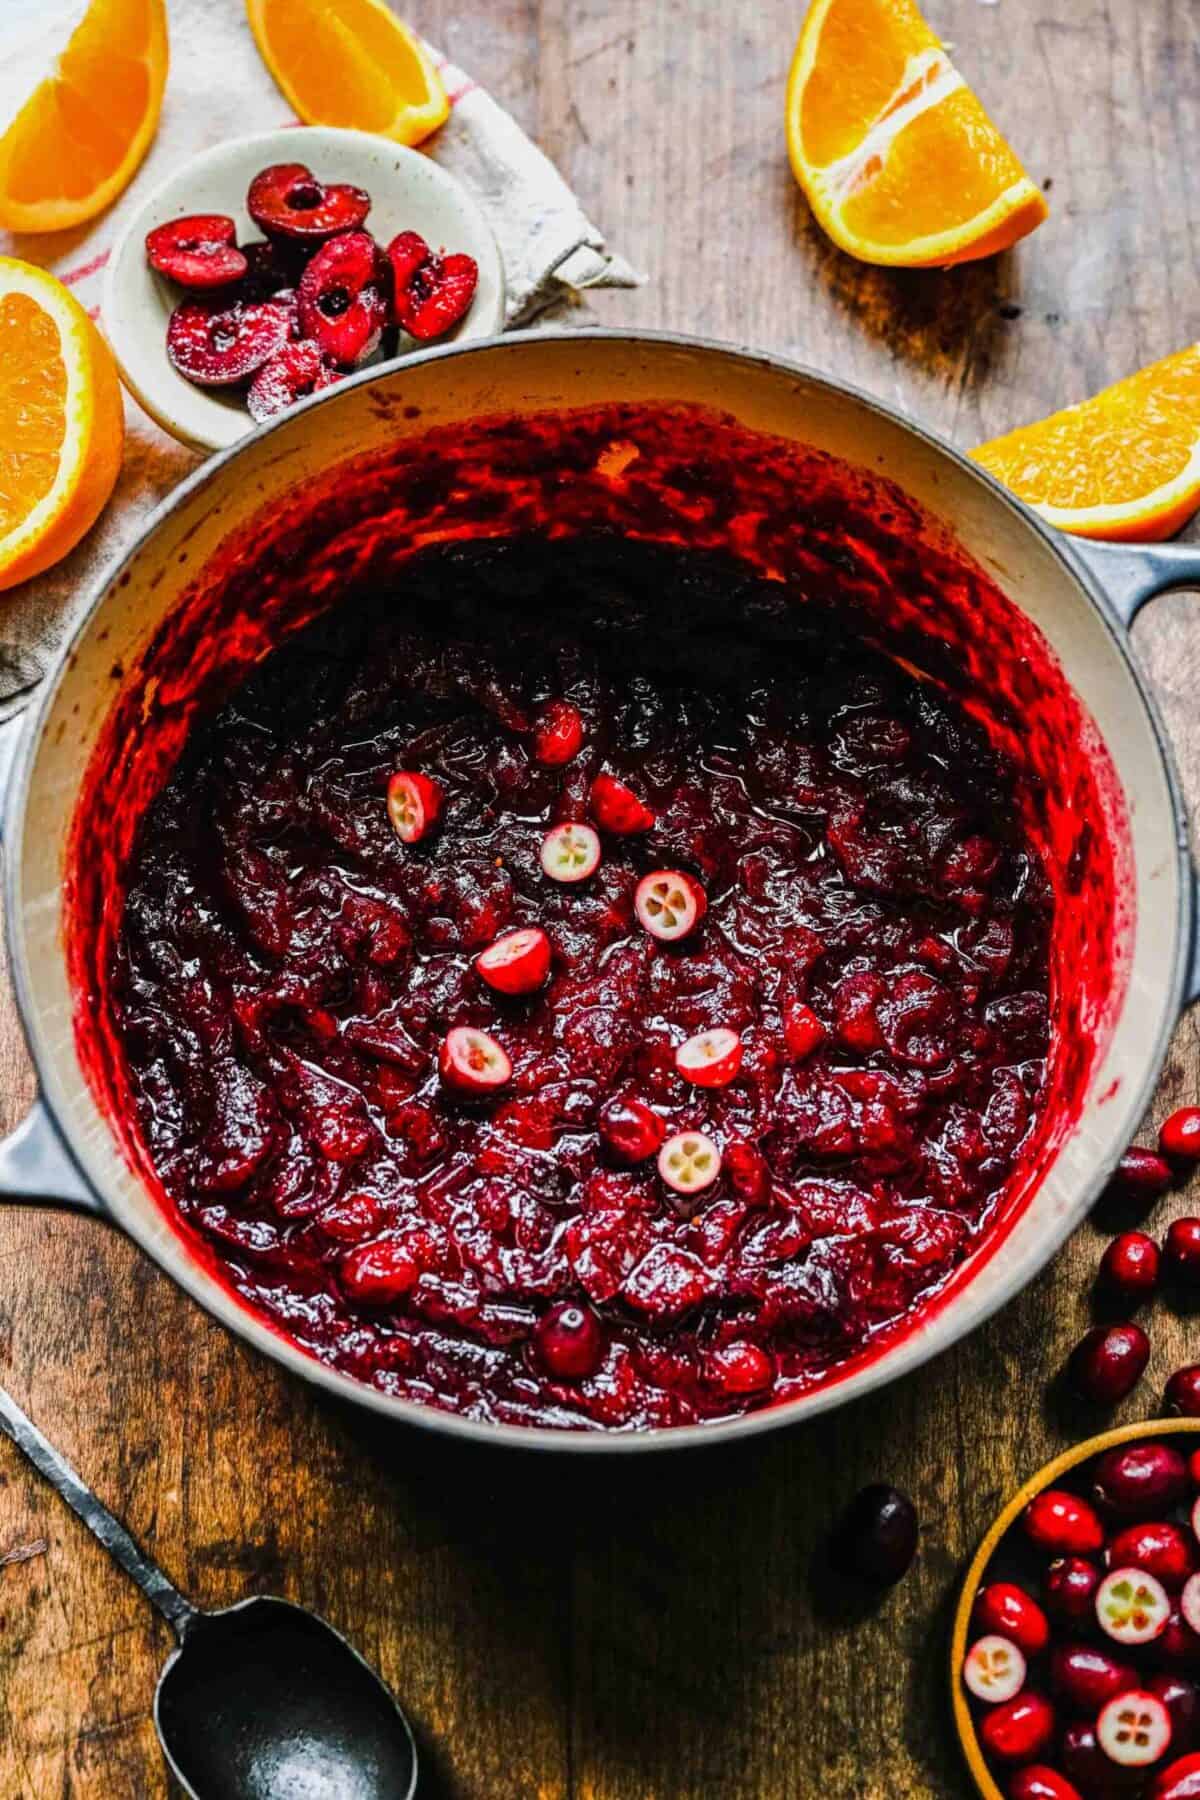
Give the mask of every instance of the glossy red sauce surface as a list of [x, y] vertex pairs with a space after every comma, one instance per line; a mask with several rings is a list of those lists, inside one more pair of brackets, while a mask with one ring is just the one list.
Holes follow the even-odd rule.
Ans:
[[[1013, 1217], [1074, 1115], [1113, 998], [1118, 886], [1106, 822], [1103, 755], [1037, 635], [893, 488], [709, 418], [620, 410], [433, 436], [302, 496], [210, 567], [123, 686], [81, 809], [70, 894], [80, 1044], [96, 1091], [201, 1256], [253, 1307], [319, 1357], [390, 1392], [487, 1419], [611, 1428], [698, 1422], [790, 1397], [892, 1337]], [[618, 1167], [595, 1129], [605, 1100], [633, 1093], [671, 1129], [705, 1128], [726, 1152], [717, 1186], [683, 1201], [646, 1165]], [[626, 778], [657, 813], [649, 836], [608, 840], [598, 874], [575, 888], [549, 882], [536, 856], [548, 824], [587, 813], [587, 784], [600, 768]], [[504, 928], [541, 923], [556, 947], [551, 985], [532, 1001], [503, 1000], [481, 984], [470, 959]], [[696, 873], [711, 907], [698, 933], [674, 947], [650, 941], [630, 913], [637, 876], [664, 864]], [[482, 1104], [449, 1097], [436, 1076], [437, 1043], [456, 1023], [492, 1030], [514, 1060], [512, 1086]], [[602, 1354], [593, 1374], [554, 1380], [537, 1348], [537, 1321], [562, 1300], [586, 1304], [600, 1321]], [[407, 849], [390, 832], [383, 793], [396, 767], [420, 767], [444, 783], [448, 804], [436, 835]], [[746, 1057], [736, 1083], [703, 1093], [673, 1071], [677, 1043], [712, 1024], [741, 1033]], [[584, 748], [564, 769], [536, 765], [527, 722], [546, 698], [569, 698], [585, 719]], [[416, 1274], [387, 1302], [349, 1290], [346, 1271], [368, 1244], [388, 1245]], [[788, 1013], [803, 1003], [827, 1028], [825, 1043], [798, 1061]], [[266, 648], [336, 603], [336, 611], [291, 639], [239, 688]]]

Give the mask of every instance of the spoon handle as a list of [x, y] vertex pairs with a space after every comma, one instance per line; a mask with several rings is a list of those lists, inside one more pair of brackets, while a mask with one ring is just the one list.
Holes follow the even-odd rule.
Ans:
[[14, 1400], [0, 1387], [0, 1429], [9, 1436], [18, 1449], [49, 1482], [173, 1628], [179, 1638], [199, 1612], [172, 1584], [163, 1571], [146, 1555], [122, 1523], [99, 1500], [60, 1453], [47, 1440]]

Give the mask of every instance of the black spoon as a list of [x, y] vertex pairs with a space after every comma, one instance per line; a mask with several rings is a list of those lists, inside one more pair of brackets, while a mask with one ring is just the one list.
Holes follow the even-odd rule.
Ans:
[[214, 1613], [193, 1607], [11, 1399], [0, 1388], [0, 1428], [46, 1478], [170, 1624], [179, 1642], [160, 1674], [153, 1712], [160, 1743], [170, 1768], [191, 1800], [411, 1800], [417, 1783], [417, 1751], [407, 1719], [384, 1682], [330, 1625], [302, 1607], [274, 1597], [255, 1597]]

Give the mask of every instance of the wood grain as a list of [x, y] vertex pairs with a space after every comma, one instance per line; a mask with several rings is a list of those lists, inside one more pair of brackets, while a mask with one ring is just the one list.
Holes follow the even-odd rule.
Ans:
[[[378, 1427], [331, 1405], [232, 1341], [116, 1235], [83, 1221], [7, 1208], [0, 1216], [0, 1367], [5, 1381], [192, 1595], [217, 1606], [255, 1588], [312, 1602], [376, 1661], [412, 1710], [432, 1767], [425, 1793], [462, 1800], [898, 1800], [966, 1794], [943, 1697], [947, 1618], [958, 1572], [991, 1515], [1022, 1476], [1095, 1422], [1049, 1397], [1051, 1378], [1089, 1317], [1088, 1290], [1103, 1232], [1086, 1226], [1029, 1292], [937, 1366], [822, 1423], [738, 1450], [603, 1468], [464, 1451]], [[1012, 256], [946, 273], [888, 273], [855, 266], [812, 225], [787, 169], [779, 115], [801, 0], [730, 7], [713, 0], [424, 0], [413, 21], [507, 100], [650, 282], [640, 293], [597, 299], [601, 320], [681, 328], [784, 350], [901, 405], [964, 445], [1025, 420], [1200, 336], [1200, 202], [1193, 149], [1200, 136], [1200, 13], [1185, 0], [930, 0], [930, 15], [1052, 201], [1051, 221]], [[144, 1800], [167, 1792], [148, 1711], [168, 1636], [65, 1511], [0, 1447], [0, 1795]], [[911, 1490], [925, 1523], [922, 1556], [910, 1579], [870, 1617], [845, 1618], [821, 1577], [820, 1539], [837, 1505], [864, 1480], [886, 1476]], [[1200, 634], [1193, 596], [1174, 596], [1142, 619], [1134, 635], [1166, 713], [1190, 793], [1200, 793]], [[1151, 1371], [1120, 1417], [1151, 1411], [1168, 1370], [1200, 1350], [1194, 1325], [1158, 1309]], [[12, 1123], [32, 1094], [18, 1023], [0, 1005], [0, 1104]], [[1200, 1092], [1200, 1046], [1187, 1021], [1175, 1040], [1155, 1113]], [[1158, 1221], [1197, 1202], [1195, 1189], [1162, 1207]]]

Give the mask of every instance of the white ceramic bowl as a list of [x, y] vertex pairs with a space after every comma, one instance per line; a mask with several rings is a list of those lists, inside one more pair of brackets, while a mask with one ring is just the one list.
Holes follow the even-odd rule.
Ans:
[[102, 303], [102, 322], [125, 384], [152, 418], [179, 440], [199, 449], [227, 448], [255, 427], [239, 390], [203, 389], [188, 382], [172, 368], [166, 352], [166, 325], [182, 291], [150, 269], [143, 248], [147, 232], [167, 221], [192, 213], [221, 212], [236, 219], [239, 241], [263, 237], [245, 209], [250, 180], [263, 168], [278, 162], [304, 162], [322, 182], [349, 182], [368, 190], [373, 200], [366, 226], [382, 244], [404, 229], [416, 230], [433, 248], [470, 254], [479, 266], [478, 286], [469, 312], [444, 342], [461, 342], [496, 334], [504, 321], [504, 274], [498, 246], [482, 210], [462, 185], [426, 156], [372, 134], [323, 126], [264, 132], [219, 145], [182, 165], [151, 193], [131, 219], [107, 266]]

